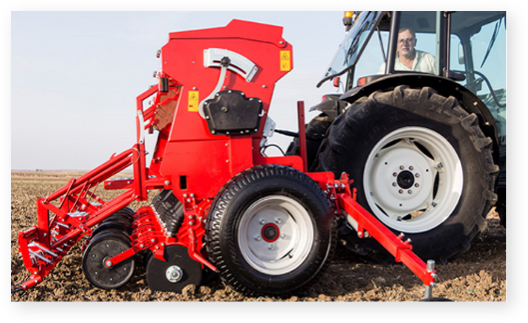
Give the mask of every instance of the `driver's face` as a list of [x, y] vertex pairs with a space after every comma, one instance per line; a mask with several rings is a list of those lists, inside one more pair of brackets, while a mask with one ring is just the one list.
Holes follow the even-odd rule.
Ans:
[[414, 47], [416, 43], [416, 39], [414, 38], [412, 32], [411, 34], [410, 30], [406, 29], [399, 33], [398, 38], [398, 42], [397, 47], [400, 54], [404, 56], [408, 56], [414, 53]]

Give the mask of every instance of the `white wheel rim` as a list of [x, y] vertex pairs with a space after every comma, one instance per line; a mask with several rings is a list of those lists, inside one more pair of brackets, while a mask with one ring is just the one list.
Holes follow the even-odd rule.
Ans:
[[[443, 223], [451, 214], [457, 205], [462, 193], [463, 183], [463, 175], [461, 163], [455, 150], [445, 138], [433, 130], [422, 127], [404, 127], [390, 133], [378, 142], [369, 155], [365, 167], [363, 179], [365, 194], [368, 203], [375, 216], [388, 227], [401, 232], [410, 233], [418, 233], [428, 231]], [[435, 190], [435, 179], [439, 183]]]
[[278, 195], [273, 195], [258, 200], [251, 205], [242, 216], [238, 231], [238, 243], [243, 257], [250, 266], [259, 272], [270, 275], [281, 275], [291, 272], [300, 266], [308, 256], [314, 241], [314, 232], [310, 215], [300, 203], [289, 197]]

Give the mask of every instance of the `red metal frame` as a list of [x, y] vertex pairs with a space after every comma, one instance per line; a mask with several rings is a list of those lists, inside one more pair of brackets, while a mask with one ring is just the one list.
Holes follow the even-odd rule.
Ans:
[[[212, 270], [217, 270], [207, 259], [203, 248], [204, 224], [212, 201], [227, 181], [243, 170], [262, 164], [277, 164], [289, 166], [307, 172], [307, 166], [304, 121], [304, 103], [298, 102], [300, 148], [301, 156], [265, 157], [260, 154], [260, 145], [263, 138], [264, 121], [262, 121], [256, 133], [239, 135], [215, 135], [210, 132], [205, 119], [200, 116], [191, 97], [197, 94], [203, 99], [211, 93], [218, 82], [220, 68], [204, 67], [202, 61], [204, 50], [211, 48], [226, 48], [258, 64], [258, 71], [250, 82], [229, 70], [224, 80], [219, 80], [225, 88], [243, 91], [248, 98], [257, 98], [262, 100], [264, 120], [267, 116], [275, 83], [292, 69], [292, 46], [283, 39], [281, 27], [234, 20], [226, 27], [170, 34], [169, 43], [162, 48], [162, 69], [158, 75], [168, 81], [169, 89], [175, 89], [175, 96], [161, 100], [160, 86], [153, 86], [137, 97], [136, 115], [137, 141], [132, 148], [112, 157], [106, 162], [77, 179], [72, 179], [63, 187], [46, 198], [37, 200], [38, 225], [19, 234], [19, 247], [25, 266], [32, 274], [29, 280], [22, 284], [23, 289], [30, 288], [42, 280], [83, 236], [92, 234], [91, 228], [135, 200], [147, 201], [149, 189], [170, 189], [183, 204], [184, 222], [175, 237], [168, 237], [153, 207], [142, 207], [135, 212], [131, 237], [132, 247], [108, 260], [108, 266], [113, 266], [143, 250], [150, 249], [157, 259], [163, 260], [165, 246], [175, 244], [186, 247], [191, 258]], [[342, 209], [359, 223], [358, 233], [362, 236], [367, 232], [416, 274], [428, 286], [435, 280], [423, 262], [413, 253], [409, 244], [400, 239], [356, 203], [349, 186], [351, 182], [346, 175], [336, 181], [332, 173], [308, 173], [327, 193], [335, 208], [336, 214], [341, 214]], [[161, 128], [150, 167], [146, 167], [144, 130], [158, 125], [157, 114], [161, 108], [168, 111], [175, 104], [173, 121]], [[110, 201], [105, 201], [94, 193], [102, 182], [105, 189], [120, 189], [126, 191]], [[109, 178], [133, 165], [134, 178], [116, 179]], [[151, 105], [144, 111], [144, 101], [153, 97]]]

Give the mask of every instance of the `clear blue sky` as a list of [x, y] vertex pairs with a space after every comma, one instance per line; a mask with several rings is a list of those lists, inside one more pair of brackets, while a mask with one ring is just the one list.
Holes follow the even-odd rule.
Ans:
[[[316, 87], [344, 35], [342, 20], [343, 11], [323, 12], [195, 12], [13, 12], [11, 18], [11, 170], [30, 169], [76, 169], [89, 170], [104, 162], [114, 153], [130, 148], [135, 142], [135, 97], [157, 81], [151, 76], [158, 67], [159, 61], [155, 56], [157, 50], [167, 42], [169, 32], [224, 26], [234, 18], [276, 25], [284, 27], [283, 37], [293, 45], [294, 69], [277, 83], [271, 107], [271, 115], [279, 129], [297, 130], [296, 115], [296, 100], [304, 100], [307, 109], [320, 101], [323, 94], [336, 92], [329, 82], [318, 90]], [[286, 149], [291, 138], [276, 134], [271, 140]], [[150, 135], [146, 151], [154, 152], [155, 137]], [[310, 113], [309, 119], [317, 113]]]

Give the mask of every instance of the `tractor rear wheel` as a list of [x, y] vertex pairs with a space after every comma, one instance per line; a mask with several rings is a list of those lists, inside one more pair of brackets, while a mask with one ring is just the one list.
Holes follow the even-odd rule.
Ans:
[[[498, 169], [492, 158], [492, 140], [484, 136], [478, 125], [477, 115], [465, 112], [454, 97], [445, 98], [429, 88], [416, 89], [400, 86], [389, 92], [376, 92], [357, 101], [332, 124], [321, 146], [314, 168], [320, 171], [331, 171], [338, 175], [345, 170], [354, 181], [358, 202], [397, 234], [403, 231], [413, 242], [413, 250], [423, 259], [434, 259], [444, 263], [450, 258], [470, 248], [470, 243], [486, 226], [485, 217], [496, 200], [493, 188]], [[345, 239], [347, 247], [359, 253], [384, 262], [393, 259], [377, 242], [371, 239], [360, 240], [353, 231], [341, 226], [340, 231]]]
[[276, 165], [266, 165], [252, 168], [236, 176], [220, 191], [212, 205], [207, 222], [207, 249], [211, 260], [220, 271], [220, 277], [234, 289], [247, 295], [280, 295], [290, 293], [306, 286], [320, 276], [333, 254], [336, 240], [334, 222], [331, 206], [326, 196], [318, 185], [305, 174], [292, 168]]

